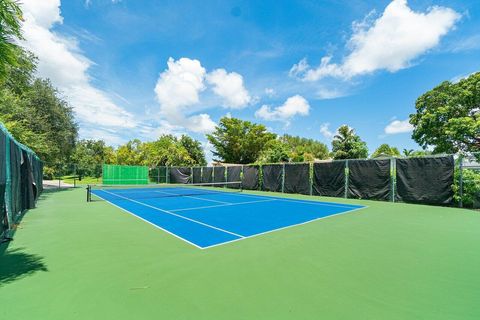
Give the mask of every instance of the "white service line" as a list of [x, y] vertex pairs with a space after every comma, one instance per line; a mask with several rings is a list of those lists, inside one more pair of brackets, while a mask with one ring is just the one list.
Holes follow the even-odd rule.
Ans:
[[214, 229], [242, 238], [246, 237], [245, 236], [228, 231], [214, 226], [209, 225], [205, 223], [189, 218], [173, 213], [173, 212], [158, 208], [154, 206], [149, 205], [142, 202], [131, 199], [127, 197], [122, 196], [105, 190], [101, 190], [107, 193], [124, 199], [144, 206], [148, 207], [161, 212], [175, 216], [179, 218], [187, 220], [204, 226]]
[[191, 196], [178, 194], [166, 192], [164, 191], [153, 191], [159, 193], [160, 193], [177, 196], [190, 198], [200, 200], [207, 201], [224, 204], [232, 204], [229, 202], [227, 202], [215, 200], [202, 198]]
[[170, 210], [172, 212], [185, 211], [210, 208], [222, 207], [239, 205], [248, 204], [259, 203], [264, 202], [268, 202], [277, 201], [277, 199], [267, 199], [265, 200], [250, 201], [235, 203], [230, 203], [219, 205], [204, 206], [198, 207], [186, 208]]

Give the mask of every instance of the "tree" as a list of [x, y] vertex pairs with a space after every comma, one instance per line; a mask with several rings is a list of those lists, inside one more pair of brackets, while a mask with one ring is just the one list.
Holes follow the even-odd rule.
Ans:
[[400, 157], [400, 153], [398, 149], [396, 147], [392, 147], [387, 144], [382, 144], [375, 150], [371, 156], [371, 158], [388, 157]]
[[438, 86], [419, 97], [416, 101], [416, 113], [410, 115], [410, 122], [414, 127], [412, 138], [424, 148], [430, 146], [434, 146], [433, 153], [454, 153], [459, 151], [468, 152], [480, 151], [480, 71], [456, 83], [445, 81]]
[[332, 152], [334, 159], [360, 159], [367, 158], [368, 154], [368, 149], [365, 142], [361, 140], [359, 136], [355, 134], [354, 130], [346, 125], [342, 125], [338, 130], [338, 133], [334, 137], [332, 144]]
[[404, 157], [409, 157], [413, 154], [414, 150], [412, 149], [404, 149], [403, 148], [402, 153]]
[[117, 164], [124, 165], [143, 165], [146, 159], [145, 152], [145, 147], [143, 143], [138, 139], [134, 139], [119, 147], [116, 152]]
[[290, 150], [286, 144], [279, 140], [275, 139], [268, 142], [264, 149], [260, 153], [259, 158], [258, 156], [257, 162], [262, 163], [269, 163], [288, 162], [290, 159]]
[[234, 118], [227, 117], [223, 117], [212, 134], [208, 134], [207, 138], [214, 147], [213, 155], [218, 159], [214, 160], [230, 163], [246, 164], [255, 162], [268, 143], [276, 138], [275, 134], [268, 132], [265, 126]]
[[21, 29], [22, 13], [20, 8], [17, 2], [12, 0], [1, 0], [0, 3], [0, 82], [1, 84], [6, 77], [7, 67], [16, 65], [18, 62], [17, 58], [18, 58], [17, 50], [18, 46], [14, 43], [16, 39], [22, 39]]
[[329, 159], [329, 151], [327, 146], [319, 141], [312, 139], [303, 138], [298, 136], [292, 136], [285, 134], [279, 140], [287, 145], [290, 150], [290, 155], [291, 161], [296, 162], [312, 161], [316, 159]]
[[113, 149], [107, 146], [103, 140], [79, 140], [77, 143], [74, 151], [72, 155], [72, 161], [76, 166], [76, 173], [81, 176], [101, 177], [103, 163], [110, 163], [112, 155]]
[[179, 141], [180, 145], [184, 147], [196, 165], [204, 166], [207, 164], [202, 146], [200, 142], [186, 135], [182, 135]]

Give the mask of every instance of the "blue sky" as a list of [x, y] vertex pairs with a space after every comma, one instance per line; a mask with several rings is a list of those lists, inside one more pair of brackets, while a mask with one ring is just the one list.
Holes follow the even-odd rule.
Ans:
[[43, 0], [25, 0], [24, 45], [39, 56], [39, 76], [50, 78], [74, 108], [79, 123], [81, 138], [102, 138], [114, 145], [136, 138], [152, 140], [162, 133], [187, 133], [204, 142], [205, 136], [222, 116], [228, 115], [265, 124], [271, 131], [318, 139], [330, 146], [331, 136], [340, 125], [349, 124], [366, 141], [371, 152], [383, 142], [402, 148], [419, 149], [411, 137], [411, 128], [406, 121], [413, 111], [416, 98], [444, 80], [455, 80], [480, 70], [480, 1], [404, 1], [223, 1]]

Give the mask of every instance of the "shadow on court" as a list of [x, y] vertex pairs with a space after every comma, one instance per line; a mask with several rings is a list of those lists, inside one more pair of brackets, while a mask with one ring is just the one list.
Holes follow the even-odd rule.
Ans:
[[20, 248], [8, 251], [6, 243], [0, 246], [5, 248], [0, 249], [0, 287], [6, 284], [32, 274], [38, 271], [49, 271], [43, 261], [43, 257], [37, 255], [24, 252], [24, 248]]

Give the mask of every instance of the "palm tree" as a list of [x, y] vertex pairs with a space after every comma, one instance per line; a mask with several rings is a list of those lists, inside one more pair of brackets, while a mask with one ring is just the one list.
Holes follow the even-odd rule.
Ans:
[[346, 125], [342, 125], [337, 131], [337, 133], [334, 137], [332, 143], [332, 152], [334, 159], [348, 159], [363, 158], [367, 158], [368, 154], [368, 150], [365, 142], [361, 140], [359, 136], [355, 134], [354, 129]]
[[0, 83], [5, 77], [8, 66], [15, 66], [17, 63], [17, 51], [16, 53], [17, 46], [15, 43], [15, 39], [23, 39], [21, 32], [21, 21], [23, 21], [21, 9], [17, 1], [11, 0], [0, 0]]
[[413, 149], [403, 149], [403, 151], [402, 152], [405, 157], [411, 157], [413, 155], [414, 151]]

